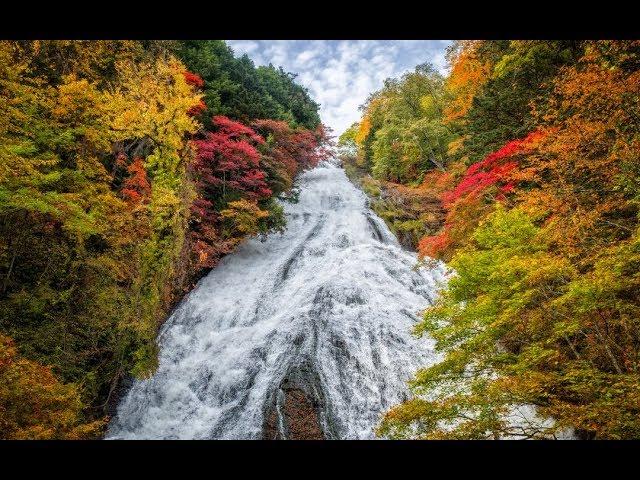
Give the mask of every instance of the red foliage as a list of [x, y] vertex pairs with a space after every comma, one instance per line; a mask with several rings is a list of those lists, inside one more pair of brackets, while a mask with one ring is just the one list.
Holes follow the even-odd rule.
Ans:
[[231, 251], [231, 244], [220, 238], [217, 228], [219, 220], [219, 215], [215, 210], [212, 202], [202, 198], [197, 198], [193, 203], [191, 209], [190, 227], [191, 249], [194, 255], [196, 270], [214, 267], [222, 256]]
[[[212, 267], [222, 255], [232, 248], [234, 240], [221, 238], [219, 232], [221, 219], [218, 212], [232, 196], [255, 201], [271, 197], [276, 192], [289, 187], [292, 179], [301, 169], [315, 166], [321, 159], [326, 158], [327, 151], [322, 148], [327, 142], [326, 135], [322, 129], [315, 131], [291, 128], [286, 122], [273, 120], [260, 120], [253, 123], [251, 127], [223, 116], [216, 116], [212, 119], [215, 130], [205, 134], [204, 138], [194, 141], [197, 153], [194, 161], [190, 166], [198, 191], [198, 198], [192, 203], [191, 230], [192, 249], [198, 267]], [[256, 130], [271, 139], [268, 143]]]
[[[509, 173], [517, 167], [517, 161], [509, 161], [514, 155], [522, 153], [536, 140], [541, 136], [541, 132], [536, 131], [521, 139], [510, 141], [497, 151], [490, 154], [481, 161], [469, 166], [462, 179], [453, 190], [443, 193], [442, 200], [444, 205], [447, 209], [460, 198], [467, 195], [478, 195], [487, 188], [494, 185], [498, 185], [508, 179]], [[503, 198], [505, 193], [512, 191], [516, 185], [512, 183], [507, 183], [499, 187], [499, 195]]]
[[436, 235], [423, 237], [419, 243], [418, 249], [420, 256], [441, 257], [450, 249], [469, 228], [475, 226], [482, 215], [481, 200], [480, 196], [488, 187], [496, 186], [498, 190], [494, 198], [498, 201], [505, 200], [507, 194], [513, 191], [516, 186], [510, 175], [519, 164], [513, 157], [530, 149], [532, 144], [545, 134], [540, 131], [536, 131], [521, 139], [510, 141], [498, 150], [488, 155], [483, 160], [472, 165], [467, 169], [459, 183], [451, 190], [445, 192], [440, 196], [447, 213], [444, 227], [440, 233]]
[[268, 154], [284, 166], [291, 178], [301, 170], [315, 167], [319, 162], [328, 158], [330, 152], [325, 146], [328, 142], [327, 134], [321, 124], [316, 131], [305, 129], [293, 129], [285, 121], [267, 120], [257, 120], [252, 123], [253, 127], [262, 132], [265, 136], [269, 135], [274, 139]]
[[194, 141], [197, 152], [196, 158], [189, 167], [195, 180], [198, 194], [191, 207], [191, 232], [192, 248], [197, 268], [211, 268], [216, 264], [220, 257], [231, 250], [233, 244], [220, 238], [219, 231], [220, 218], [217, 210], [226, 203], [226, 197], [231, 194], [238, 194], [243, 198], [256, 200], [270, 197], [272, 193], [268, 186], [265, 173], [260, 168], [261, 154], [256, 147], [266, 142], [248, 126], [221, 116], [215, 116], [212, 121], [217, 131], [207, 133], [203, 139]]
[[206, 109], [207, 108], [205, 103], [201, 100], [198, 104], [190, 108], [187, 112], [188, 115], [193, 116], [197, 116], [203, 113]]
[[137, 157], [128, 167], [127, 170], [130, 175], [125, 181], [121, 192], [126, 201], [131, 204], [135, 204], [147, 201], [151, 192], [151, 188], [143, 162], [141, 158]]
[[197, 74], [187, 71], [184, 72], [185, 81], [189, 84], [194, 86], [198, 88], [200, 88], [204, 87], [204, 80]]
[[418, 250], [420, 257], [426, 256], [435, 258], [439, 256], [442, 252], [448, 248], [451, 242], [448, 230], [446, 227], [443, 231], [436, 235], [423, 237], [419, 242], [418, 246]]
[[217, 128], [216, 132], [208, 132], [203, 140], [198, 140], [194, 142], [197, 149], [197, 156], [191, 167], [198, 181], [198, 186], [210, 196], [217, 197], [224, 197], [231, 191], [238, 191], [245, 197], [253, 199], [265, 198], [270, 196], [271, 192], [265, 180], [265, 174], [260, 169], [261, 153], [256, 149], [256, 144], [264, 144], [264, 139], [255, 133], [251, 128], [222, 116], [215, 116], [212, 121]]
[[218, 115], [213, 117], [213, 124], [216, 126], [218, 133], [225, 135], [233, 139], [243, 139], [250, 140], [258, 144], [265, 144], [265, 140], [250, 127], [236, 121], [232, 120], [225, 116]]

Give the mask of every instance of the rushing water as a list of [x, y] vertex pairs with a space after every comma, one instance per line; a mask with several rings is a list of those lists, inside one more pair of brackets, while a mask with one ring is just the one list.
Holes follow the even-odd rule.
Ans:
[[327, 162], [301, 176], [299, 203], [285, 205], [287, 228], [285, 234], [272, 234], [264, 241], [251, 239], [204, 278], [173, 313], [160, 332], [160, 366], [152, 378], [135, 382], [121, 401], [106, 438], [195, 438], [262, 438], [266, 412], [286, 376], [302, 370], [324, 400], [320, 420], [328, 438], [370, 439], [383, 411], [407, 397], [407, 381], [418, 368], [438, 361], [430, 339], [415, 339], [410, 332], [420, 312], [434, 300], [439, 284], [446, 278], [444, 267], [416, 268], [416, 255], [402, 249], [383, 221], [368, 209], [366, 196], [349, 182], [342, 169]]

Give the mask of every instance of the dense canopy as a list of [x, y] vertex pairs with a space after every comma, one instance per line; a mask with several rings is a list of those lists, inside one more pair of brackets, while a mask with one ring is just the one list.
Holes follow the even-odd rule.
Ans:
[[[445, 361], [417, 372], [411, 384], [415, 397], [387, 412], [378, 433], [395, 438], [551, 438], [569, 430], [585, 438], [638, 438], [640, 434], [640, 290], [639, 235], [640, 43], [636, 41], [456, 41], [449, 51], [450, 73], [444, 79], [423, 66], [397, 80], [391, 80], [365, 104], [362, 120], [339, 138], [348, 172], [359, 175], [366, 190], [375, 197], [373, 205], [400, 235], [405, 234], [426, 261], [433, 257], [448, 261], [455, 274], [437, 303], [426, 311], [415, 333], [434, 336]], [[524, 405], [535, 407], [539, 421], [512, 423], [513, 411]]]
[[274, 199], [290, 190], [296, 173], [319, 162], [327, 138], [318, 118], [318, 107], [290, 73], [271, 67], [255, 67], [247, 57], [236, 58], [223, 41], [1, 41], [0, 46], [0, 364], [0, 438], [84, 438], [99, 435], [123, 376], [150, 376], [157, 364], [156, 333], [167, 313], [201, 275], [248, 236], [284, 228], [283, 209]]

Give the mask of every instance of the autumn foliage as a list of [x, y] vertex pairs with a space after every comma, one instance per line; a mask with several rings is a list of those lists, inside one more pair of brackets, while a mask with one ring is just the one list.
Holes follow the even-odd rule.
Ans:
[[467, 170], [459, 183], [450, 191], [445, 192], [442, 196], [442, 200], [445, 207], [450, 207], [464, 196], [477, 197], [495, 185], [498, 199], [514, 189], [514, 184], [509, 181], [510, 175], [514, 169], [518, 166], [518, 162], [513, 158], [517, 155], [525, 152], [529, 145], [539, 139], [542, 134], [538, 132], [533, 132], [523, 139], [514, 140], [508, 143], [498, 150], [490, 154], [482, 161], [472, 164]]
[[205, 83], [203, 79], [197, 74], [187, 71], [185, 71], [184, 74], [185, 79], [188, 84], [194, 86], [198, 88], [203, 88]]
[[141, 202], [148, 201], [151, 191], [151, 186], [148, 179], [146, 170], [143, 161], [140, 157], [136, 157], [133, 161], [127, 168], [129, 176], [125, 181], [121, 191], [122, 196], [130, 203], [134, 205]]
[[82, 401], [77, 386], [60, 384], [50, 368], [20, 357], [12, 340], [0, 334], [0, 439], [74, 439], [91, 438], [103, 426], [103, 422], [98, 421], [87, 424], [81, 424]]
[[442, 231], [434, 235], [423, 237], [420, 241], [418, 247], [419, 254], [424, 257], [439, 257], [448, 258], [453, 249], [462, 245], [481, 220], [491, 208], [493, 202], [506, 200], [506, 195], [512, 192], [517, 185], [514, 174], [518, 167], [518, 158], [525, 154], [545, 136], [540, 130], [529, 134], [525, 138], [511, 141], [482, 160], [469, 166], [454, 187], [442, 193], [441, 197], [442, 203], [447, 213]]
[[222, 116], [213, 118], [213, 124], [216, 130], [212, 132], [207, 132], [204, 139], [194, 141], [197, 151], [197, 155], [192, 167], [200, 188], [206, 191], [206, 195], [214, 197], [220, 196], [223, 200], [230, 195], [241, 193], [251, 198], [256, 199], [269, 197], [272, 193], [265, 180], [265, 174], [260, 169], [261, 153], [257, 150], [258, 145], [264, 144], [264, 139], [258, 135], [249, 127]]
[[[196, 156], [190, 167], [199, 194], [192, 206], [191, 231], [198, 267], [213, 267], [218, 259], [246, 236], [266, 231], [270, 214], [267, 210], [276, 208], [270, 201], [272, 196], [289, 190], [296, 175], [304, 169], [313, 167], [329, 153], [322, 147], [327, 140], [323, 133], [300, 128], [293, 128], [283, 121], [269, 120], [255, 120], [250, 127], [220, 115], [212, 119], [213, 131], [204, 133], [204, 138], [195, 140]], [[272, 215], [280, 215], [280, 210], [273, 210]]]
[[[0, 438], [94, 438], [100, 436], [115, 399], [119, 383], [125, 376], [149, 377], [158, 365], [157, 331], [167, 314], [196, 281], [245, 238], [285, 228], [285, 217], [276, 197], [290, 188], [298, 171], [314, 164], [323, 141], [316, 133], [321, 128], [316, 105], [290, 74], [272, 67], [258, 69], [249, 61], [235, 58], [223, 41], [51, 41], [0, 41]], [[249, 125], [272, 114], [280, 122], [278, 135], [268, 142]], [[284, 171], [287, 181], [278, 181], [273, 171]]]
[[[431, 336], [444, 357], [441, 363], [419, 370], [411, 382], [413, 397], [387, 412], [377, 433], [394, 438], [464, 439], [475, 438], [557, 438], [561, 435], [607, 439], [639, 438], [640, 371], [639, 196], [640, 43], [636, 41], [456, 41], [450, 52], [451, 69], [441, 92], [433, 91], [421, 98], [424, 106], [441, 97], [445, 107], [435, 115], [427, 109], [414, 124], [403, 120], [417, 103], [410, 92], [401, 93], [410, 80], [391, 81], [368, 102], [359, 129], [357, 163], [360, 167], [382, 162], [385, 169], [368, 168], [380, 185], [394, 180], [390, 172], [412, 172], [402, 181], [439, 199], [444, 212], [439, 224], [417, 243], [421, 258], [446, 260], [454, 273], [437, 302], [427, 310], [414, 332]], [[416, 137], [420, 123], [428, 122], [432, 145], [441, 133], [454, 132], [442, 162], [429, 162], [428, 141], [422, 146], [423, 164], [407, 156], [394, 156], [394, 146], [406, 149]], [[388, 131], [391, 146], [376, 158], [376, 149]], [[387, 205], [394, 203], [393, 188], [385, 187]], [[402, 109], [391, 108], [397, 94], [403, 98]], [[432, 203], [425, 202], [423, 211], [434, 212]], [[400, 206], [394, 218], [411, 211]], [[520, 411], [533, 407], [526, 419]], [[421, 175], [428, 185], [414, 183]]]
[[477, 49], [483, 42], [471, 40], [459, 42], [457, 46], [449, 52], [451, 68], [451, 72], [446, 81], [446, 88], [452, 97], [444, 112], [444, 121], [449, 122], [463, 119], [471, 107], [474, 98], [479, 91], [489, 78], [491, 70], [491, 64], [489, 60], [480, 58]]

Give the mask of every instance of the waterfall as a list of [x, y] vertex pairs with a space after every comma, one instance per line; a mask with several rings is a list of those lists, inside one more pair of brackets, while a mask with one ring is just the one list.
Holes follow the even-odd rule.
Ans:
[[[342, 169], [327, 161], [299, 178], [300, 193], [298, 203], [286, 203], [287, 230], [261, 239], [251, 239], [226, 258], [187, 295], [165, 323], [159, 335], [160, 357], [158, 370], [150, 379], [136, 380], [121, 400], [106, 437], [113, 439], [217, 439], [288, 438], [293, 427], [286, 422], [301, 404], [310, 405], [324, 438], [355, 439], [372, 438], [382, 413], [408, 396], [407, 382], [417, 369], [439, 361], [432, 339], [412, 337], [411, 330], [423, 309], [433, 302], [447, 273], [443, 265], [416, 268], [416, 254], [403, 250], [382, 220], [368, 209], [366, 196], [351, 184]], [[267, 424], [271, 433], [265, 434]]]

